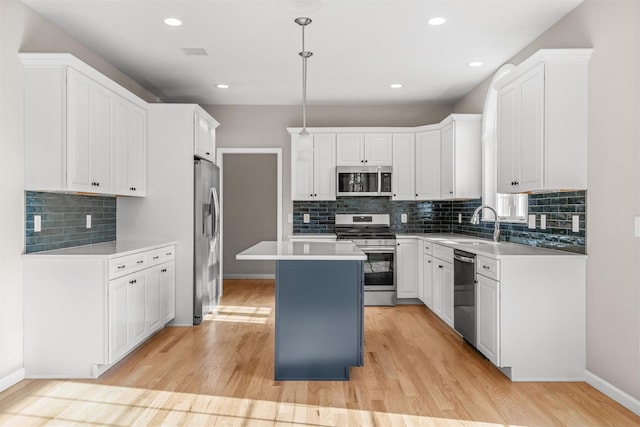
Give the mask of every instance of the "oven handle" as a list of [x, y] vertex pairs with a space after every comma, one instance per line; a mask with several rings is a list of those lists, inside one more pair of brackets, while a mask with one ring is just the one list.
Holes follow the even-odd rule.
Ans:
[[395, 246], [386, 247], [375, 246], [377, 247], [358, 247], [360, 250], [366, 253], [395, 253], [396, 249]]

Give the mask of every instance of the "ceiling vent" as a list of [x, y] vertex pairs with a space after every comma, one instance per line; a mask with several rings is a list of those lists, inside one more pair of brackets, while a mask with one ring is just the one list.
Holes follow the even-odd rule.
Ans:
[[207, 51], [203, 48], [182, 48], [182, 51], [188, 56], [208, 56], [208, 55]]

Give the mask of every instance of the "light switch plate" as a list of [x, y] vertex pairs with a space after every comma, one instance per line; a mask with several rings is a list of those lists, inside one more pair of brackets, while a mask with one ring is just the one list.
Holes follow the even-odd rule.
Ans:
[[309, 223], [310, 221], [310, 215], [308, 214], [304, 214], [303, 217], [303, 222], [305, 223]]
[[86, 228], [89, 229], [91, 228], [91, 215], [86, 215]]
[[535, 229], [536, 227], [536, 215], [534, 214], [530, 214], [528, 217], [528, 228], [531, 229]]
[[401, 222], [403, 223], [407, 223], [408, 219], [408, 218], [406, 213], [402, 213], [404, 214], [401, 214]]
[[572, 218], [572, 232], [578, 232], [580, 231], [579, 224], [579, 216], [577, 215], [573, 215]]
[[545, 214], [541, 214], [540, 219], [540, 228], [541, 230], [545, 230], [546, 228], [546, 216]]
[[462, 215], [460, 212], [458, 215], [458, 222], [459, 224], [462, 223]]
[[39, 215], [34, 215], [34, 232], [41, 232], [41, 216]]
[[635, 217], [635, 237], [640, 237], [640, 217]]

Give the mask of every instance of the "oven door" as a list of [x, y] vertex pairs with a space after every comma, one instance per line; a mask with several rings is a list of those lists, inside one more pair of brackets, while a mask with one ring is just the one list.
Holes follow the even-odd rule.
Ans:
[[388, 247], [358, 247], [368, 256], [364, 264], [364, 291], [396, 291], [396, 280], [395, 276], [396, 264], [395, 247]]

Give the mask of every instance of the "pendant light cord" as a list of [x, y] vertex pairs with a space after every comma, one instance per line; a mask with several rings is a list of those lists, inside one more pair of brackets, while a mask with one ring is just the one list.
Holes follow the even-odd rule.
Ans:
[[302, 85], [303, 101], [302, 105], [303, 115], [303, 128], [299, 135], [308, 135], [306, 128], [306, 114], [307, 92], [307, 59], [314, 54], [305, 50], [305, 26], [311, 23], [311, 18], [296, 18], [295, 22], [302, 27], [302, 51], [298, 53], [302, 59]]

